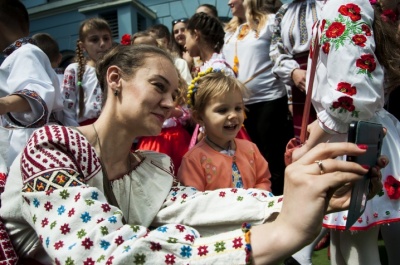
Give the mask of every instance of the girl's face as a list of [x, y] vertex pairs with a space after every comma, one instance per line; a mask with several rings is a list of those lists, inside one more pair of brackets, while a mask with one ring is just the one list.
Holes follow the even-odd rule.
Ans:
[[185, 49], [189, 54], [192, 57], [200, 56], [200, 52], [198, 42], [198, 34], [189, 30], [186, 30], [185, 36], [186, 34], [186, 40]]
[[89, 58], [95, 62], [107, 52], [112, 46], [112, 39], [109, 31], [105, 30], [101, 30], [93, 29], [88, 31], [86, 36], [84, 39], [81, 43], [82, 47], [88, 54]]
[[245, 17], [245, 8], [243, 4], [244, 0], [229, 0], [228, 5], [229, 6], [233, 16], [236, 16], [242, 19], [246, 18]]
[[244, 108], [243, 97], [239, 89], [237, 89], [226, 94], [214, 97], [207, 103], [203, 112], [200, 116], [199, 123], [203, 126], [205, 126], [205, 130], [207, 135], [212, 141], [221, 146], [226, 146], [228, 142], [235, 138], [244, 121]]
[[185, 46], [186, 42], [186, 38], [185, 34], [186, 28], [186, 23], [182, 22], [177, 22], [173, 27], [173, 29], [174, 37], [177, 43], [181, 46]]
[[[116, 116], [122, 119], [122, 122], [131, 127], [130, 129], [137, 136], [156, 136], [161, 132], [162, 126], [164, 121], [169, 118], [174, 107], [174, 101], [179, 94], [178, 85], [178, 74], [173, 64], [168, 59], [158, 56], [154, 56], [146, 59], [144, 65], [135, 73], [134, 77], [129, 80], [120, 79], [121, 95], [121, 104], [117, 105]], [[114, 97], [111, 92], [110, 97]]]

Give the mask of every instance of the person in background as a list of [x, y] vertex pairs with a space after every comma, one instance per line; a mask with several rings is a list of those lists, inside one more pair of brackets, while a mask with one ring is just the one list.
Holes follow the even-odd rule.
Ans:
[[180, 58], [183, 58], [187, 63], [191, 73], [192, 77], [195, 77], [200, 70], [200, 67], [203, 63], [199, 57], [191, 57], [189, 53], [185, 50], [186, 38], [186, 29], [188, 18], [180, 18], [182, 19], [172, 20], [172, 31], [173, 35], [171, 39], [172, 43], [173, 51], [176, 51]]
[[46, 54], [34, 44], [34, 40], [29, 37], [29, 27], [30, 23], [28, 13], [24, 5], [20, 1], [0, 0], [0, 50], [6, 57], [0, 67], [0, 113], [1, 117], [0, 126], [2, 130], [7, 130], [8, 142], [9, 146], [2, 146], [8, 151], [6, 160], [8, 168], [18, 153], [22, 150], [33, 131], [38, 128], [51, 122], [58, 123], [53, 113], [63, 109], [58, 79]]
[[[297, 0], [293, 2], [282, 6], [276, 14], [276, 20], [274, 32], [270, 49], [270, 56], [274, 64], [272, 71], [276, 77], [289, 86], [289, 93], [293, 96], [291, 101], [294, 131], [295, 135], [299, 140], [302, 123], [303, 112], [306, 95], [306, 77], [307, 63], [311, 38], [310, 33], [315, 22], [319, 19], [319, 14], [324, 1], [308, 0]], [[309, 123], [313, 122], [316, 118], [315, 110], [311, 107], [309, 119]]]
[[[189, 20], [187, 24], [185, 49], [189, 52], [190, 56], [195, 57], [199, 57], [204, 63], [200, 68], [200, 72], [195, 79], [201, 78], [200, 73], [204, 72], [211, 67], [214, 69], [218, 69], [229, 75], [236, 77], [236, 76], [231, 67], [227, 62], [221, 51], [224, 41], [224, 37], [225, 33], [221, 23], [216, 17], [210, 16], [204, 13], [195, 13]], [[205, 133], [204, 127], [199, 126], [197, 123], [192, 135], [192, 139], [190, 144], [189, 149], [202, 139]], [[251, 140], [243, 126], [239, 131], [236, 138]]]
[[160, 24], [156, 24], [148, 28], [146, 31], [150, 33], [157, 41], [159, 45], [159, 47], [166, 49], [168, 51], [173, 55], [174, 59], [174, 63], [179, 72], [181, 76], [186, 82], [189, 85], [192, 80], [191, 72], [187, 63], [184, 59], [180, 58], [180, 56], [172, 50], [171, 46], [171, 35], [168, 29], [165, 25]]
[[218, 12], [217, 8], [213, 5], [209, 4], [202, 4], [198, 6], [195, 12], [196, 13], [201, 13], [201, 12], [213, 17], [218, 18]]
[[250, 89], [251, 95], [245, 102], [246, 112], [245, 128], [251, 139], [257, 146], [264, 157], [268, 161], [271, 174], [272, 190], [275, 195], [282, 194], [283, 190], [285, 164], [284, 163], [284, 154], [286, 145], [293, 136], [289, 134], [288, 115], [287, 97], [285, 85], [273, 75], [272, 70], [273, 64], [269, 56], [269, 48], [271, 43], [275, 20], [275, 15], [264, 7], [264, 1], [258, 0], [228, 0], [233, 17], [225, 27], [225, 42], [222, 53], [237, 75], [238, 79]]
[[[129, 46], [119, 45], [110, 50], [97, 64], [97, 75], [104, 93], [105, 102], [100, 117], [92, 124], [75, 128], [56, 125], [48, 126], [36, 130], [20, 156], [13, 165], [2, 196], [1, 216], [23, 263], [25, 258], [32, 258], [43, 264], [77, 264], [101, 262], [116, 264], [159, 264], [163, 262], [181, 264], [272, 264], [278, 262], [311, 240], [319, 230], [323, 216], [327, 212], [342, 210], [347, 207], [352, 183], [361, 179], [368, 170], [353, 162], [338, 161], [333, 158], [342, 154], [361, 155], [366, 151], [351, 143], [323, 144], [315, 148], [287, 168], [284, 204], [282, 196], [272, 197], [265, 192], [254, 189], [226, 189], [202, 192], [190, 187], [181, 186], [173, 177], [173, 168], [169, 156], [155, 152], [130, 151], [131, 143], [136, 137], [160, 134], [164, 119], [169, 118], [174, 108], [173, 102], [179, 94], [179, 79], [171, 57], [162, 49], [146, 45]], [[379, 169], [387, 164], [386, 157], [381, 157], [372, 177], [371, 197], [381, 188]], [[315, 162], [317, 159], [323, 163], [323, 173]], [[299, 211], [299, 206], [308, 205]]]
[[270, 174], [267, 163], [255, 144], [247, 140], [241, 139], [235, 139], [243, 124], [244, 118], [244, 106], [243, 99], [248, 93], [247, 88], [234, 77], [226, 74], [220, 69], [211, 67], [201, 74], [194, 86], [189, 88], [187, 97], [192, 116], [196, 122], [205, 128], [206, 136], [184, 155], [181, 167], [178, 172], [178, 180], [187, 186], [191, 186], [201, 191], [212, 190], [223, 188], [255, 188], [271, 192]]
[[82, 22], [79, 29], [79, 36], [76, 47], [76, 58], [77, 62], [69, 65], [66, 69], [64, 74], [64, 78], [62, 86], [62, 91], [64, 99], [64, 118], [68, 120], [68, 124], [90, 124], [94, 122], [100, 114], [102, 103], [102, 93], [95, 72], [95, 65], [98, 59], [102, 57], [112, 46], [111, 30], [108, 23], [104, 19], [98, 18], [89, 18]]
[[[319, 118], [308, 126], [309, 136], [306, 142], [292, 153], [295, 160], [308, 152], [313, 147], [322, 142], [346, 142], [349, 125], [352, 121], [365, 120], [382, 124], [387, 130], [382, 146], [382, 152], [395, 161], [400, 161], [400, 128], [399, 121], [384, 109], [384, 86], [392, 89], [400, 83], [400, 71], [399, 67], [400, 55], [396, 33], [396, 24], [386, 15], [394, 12], [386, 8], [387, 4], [398, 3], [398, 1], [338, 0], [328, 0], [323, 7], [318, 24], [313, 27], [313, 39], [318, 37], [319, 47], [312, 46], [310, 50], [320, 49], [312, 94], [312, 102]], [[397, 264], [400, 259], [400, 238], [396, 235], [400, 235], [400, 197], [399, 188], [400, 169], [399, 164], [394, 163], [382, 171], [384, 188], [366, 206], [365, 210], [359, 219], [349, 230], [345, 230], [345, 223], [349, 212], [345, 211], [325, 216], [323, 226], [331, 229], [331, 264], [361, 264], [370, 265], [381, 264], [377, 245], [379, 229], [385, 243], [389, 264]]]

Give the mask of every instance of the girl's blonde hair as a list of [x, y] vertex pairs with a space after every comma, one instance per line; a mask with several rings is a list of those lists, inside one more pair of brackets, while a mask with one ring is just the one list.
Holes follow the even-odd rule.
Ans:
[[212, 72], [205, 75], [198, 79], [195, 86], [195, 91], [192, 98], [192, 103], [191, 107], [192, 113], [196, 113], [199, 114], [204, 112], [205, 107], [209, 102], [212, 98], [224, 95], [230, 92], [239, 91], [244, 99], [249, 97], [249, 91], [246, 86], [234, 77], [227, 75], [220, 71], [217, 72]]
[[[243, 4], [246, 9], [246, 19], [252, 29], [258, 32], [258, 31], [264, 27], [267, 20], [267, 15], [273, 13], [273, 11], [268, 3], [264, 0], [243, 0]], [[244, 21], [235, 15], [230, 21], [226, 24], [225, 29], [226, 32], [234, 32]]]
[[82, 49], [81, 44], [86, 38], [89, 31], [94, 29], [100, 31], [104, 30], [109, 32], [111, 38], [112, 34], [111, 29], [107, 21], [101, 18], [94, 17], [96, 18], [90, 18], [82, 22], [79, 29], [79, 38], [76, 45], [76, 61], [78, 64], [78, 71], [77, 78], [79, 98], [78, 99], [78, 105], [79, 109], [78, 116], [82, 118], [84, 111], [85, 107], [84, 102], [84, 91], [82, 83], [83, 76], [85, 72], [86, 60]]

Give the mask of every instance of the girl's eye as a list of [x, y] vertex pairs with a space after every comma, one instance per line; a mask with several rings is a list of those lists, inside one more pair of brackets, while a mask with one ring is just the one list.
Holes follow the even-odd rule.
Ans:
[[218, 109], [217, 112], [220, 113], [225, 113], [227, 111], [226, 108], [221, 108], [223, 109]]
[[163, 84], [161, 83], [156, 83], [152, 84], [161, 92], [164, 92], [165, 88]]
[[244, 109], [241, 107], [236, 107], [235, 110], [238, 111], [242, 111]]

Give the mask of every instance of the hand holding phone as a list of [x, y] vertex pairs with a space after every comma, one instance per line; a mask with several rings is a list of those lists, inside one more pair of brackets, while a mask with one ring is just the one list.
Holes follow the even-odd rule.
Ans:
[[[362, 165], [367, 165], [371, 168], [375, 166], [380, 155], [384, 133], [382, 125], [377, 123], [362, 121], [355, 121], [350, 124], [348, 135], [348, 142], [367, 145], [367, 151], [363, 155], [357, 156], [348, 156], [346, 161], [352, 161]], [[369, 192], [370, 178], [370, 171], [363, 178], [355, 183], [352, 189], [352, 191], [346, 224], [346, 229], [349, 229], [358, 219], [361, 216], [365, 209], [367, 201], [367, 196]]]

